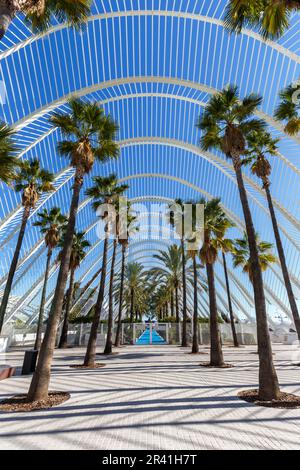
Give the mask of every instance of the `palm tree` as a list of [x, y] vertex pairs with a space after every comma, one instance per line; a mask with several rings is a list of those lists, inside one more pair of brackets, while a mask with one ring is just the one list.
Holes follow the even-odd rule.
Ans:
[[[112, 256], [110, 277], [109, 292], [109, 301], [108, 324], [106, 342], [104, 354], [112, 354], [112, 347], [113, 323], [114, 291], [114, 285], [115, 265], [117, 248], [119, 240], [120, 232], [122, 229], [121, 225], [125, 222], [121, 218], [121, 207], [122, 203], [120, 198], [123, 193], [130, 187], [126, 185], [118, 186], [118, 192], [119, 198], [114, 204], [115, 209], [116, 213], [115, 229], [113, 245], [113, 252]], [[127, 204], [125, 209], [128, 210]]]
[[[254, 277], [253, 264], [251, 261], [251, 257], [249, 245], [248, 238], [246, 233], [244, 233], [244, 237], [240, 239], [236, 239], [234, 243], [233, 260], [234, 266], [235, 268], [239, 266], [243, 268], [243, 272], [247, 274], [252, 284], [254, 281]], [[276, 262], [276, 257], [272, 253], [273, 244], [268, 242], [259, 240], [258, 234], [256, 234], [256, 240], [258, 252], [260, 266], [262, 271], [266, 271], [271, 264]]]
[[192, 260], [193, 282], [193, 294], [194, 298], [193, 313], [193, 327], [192, 350], [192, 354], [196, 354], [199, 353], [199, 342], [198, 319], [198, 268], [203, 266], [197, 266], [197, 256], [199, 256], [199, 250], [201, 246], [202, 232], [203, 229], [201, 220], [197, 220], [198, 215], [197, 210], [197, 205], [192, 202], [187, 203], [191, 206], [191, 226], [186, 231], [185, 235], [187, 242], [187, 247], [188, 257]]
[[14, 153], [16, 149], [12, 139], [13, 134], [14, 130], [4, 123], [0, 123], [0, 181], [1, 181], [7, 184], [11, 182], [15, 175], [15, 171], [18, 165], [18, 161], [16, 157], [14, 157]]
[[249, 157], [246, 161], [251, 163], [251, 169], [252, 173], [262, 180], [263, 188], [266, 193], [276, 244], [281, 266], [286, 289], [295, 326], [300, 341], [300, 319], [297, 304], [294, 295], [287, 266], [285, 255], [282, 243], [274, 207], [270, 187], [271, 186], [270, 177], [272, 168], [267, 156], [274, 156], [278, 155], [277, 147], [278, 139], [273, 139], [267, 131], [262, 133], [253, 133], [249, 140], [249, 149], [247, 153]]
[[[67, 347], [67, 341], [68, 331], [70, 312], [74, 298], [74, 290], [75, 272], [79, 267], [86, 254], [86, 249], [91, 246], [90, 242], [85, 238], [86, 234], [85, 232], [74, 232], [73, 237], [72, 248], [71, 253], [69, 269], [70, 273], [69, 286], [67, 292], [65, 308], [63, 325], [60, 339], [58, 347], [62, 349]], [[65, 241], [63, 236], [60, 241], [59, 246], [63, 249]], [[58, 259], [60, 262], [62, 254], [62, 250], [59, 254]]]
[[[126, 323], [132, 324], [139, 319], [142, 320], [142, 313], [149, 313], [151, 293], [153, 292], [153, 285], [150, 286], [148, 282], [149, 278], [148, 273], [143, 270], [143, 266], [138, 263], [130, 263], [125, 265], [123, 293], [123, 305], [122, 310], [126, 310]], [[120, 287], [120, 278], [117, 285], [117, 292]], [[136, 270], [140, 273], [138, 277], [136, 275]], [[115, 299], [119, 299], [117, 295]], [[135, 285], [134, 289], [131, 288]]]
[[188, 242], [187, 246], [188, 256], [192, 259], [193, 273], [193, 293], [194, 297], [193, 314], [193, 328], [192, 349], [192, 353], [195, 354], [199, 353], [199, 343], [198, 320], [198, 280], [197, 263], [198, 249], [190, 248]]
[[[164, 284], [158, 284], [157, 287], [152, 295], [152, 299], [153, 307], [156, 313], [157, 317], [160, 321], [164, 321], [167, 316], [168, 308], [170, 300], [170, 295], [172, 291], [170, 291], [170, 286], [163, 283]], [[151, 278], [151, 273], [150, 275], [150, 280]], [[173, 315], [171, 315], [172, 317], [173, 319]]]
[[33, 32], [46, 31], [51, 25], [51, 16], [54, 15], [59, 22], [62, 23], [66, 22], [70, 25], [78, 27], [87, 20], [90, 10], [91, 0], [78, 0], [74, 1], [68, 0], [6, 0], [0, 2], [0, 40], [3, 38], [15, 16], [20, 13], [24, 14], [28, 23], [30, 23]]
[[274, 117], [278, 120], [283, 122], [285, 126], [284, 131], [288, 134], [293, 136], [300, 132], [300, 108], [299, 93], [297, 89], [299, 86], [295, 88], [295, 85], [291, 84], [284, 89], [279, 93], [280, 101], [278, 105], [275, 110]]
[[136, 304], [136, 299], [140, 296], [138, 295], [145, 290], [146, 274], [142, 265], [136, 262], [132, 262], [127, 264], [125, 268], [124, 283], [124, 297], [126, 297], [126, 302], [128, 306], [129, 315], [130, 323], [133, 323]]
[[125, 265], [126, 253], [128, 246], [129, 242], [129, 238], [133, 233], [138, 231], [140, 228], [136, 225], [137, 217], [133, 215], [130, 211], [131, 207], [130, 203], [128, 203], [127, 208], [127, 227], [126, 229], [127, 235], [125, 238], [121, 237], [119, 239], [119, 243], [121, 246], [122, 257], [121, 262], [120, 285], [119, 286], [119, 306], [117, 323], [117, 327], [115, 339], [115, 346], [118, 347], [120, 346], [120, 338], [122, 321], [123, 301], [124, 287], [125, 269]]
[[204, 242], [200, 252], [200, 259], [206, 266], [209, 294], [210, 316], [210, 329], [211, 349], [210, 366], [215, 367], [224, 367], [224, 362], [222, 348], [221, 337], [219, 328], [214, 271], [214, 266], [218, 257], [218, 250], [227, 248], [229, 244], [225, 238], [225, 232], [233, 225], [226, 216], [220, 204], [220, 199], [216, 198], [206, 202], [204, 199], [200, 202], [205, 205], [204, 216]]
[[153, 268], [149, 270], [149, 274], [153, 276], [155, 280], [163, 280], [165, 284], [170, 286], [170, 292], [175, 292], [175, 305], [176, 321], [179, 325], [180, 320], [179, 313], [179, 291], [182, 286], [182, 253], [180, 248], [175, 244], [169, 246], [167, 251], [160, 251], [159, 254], [153, 256], [153, 258], [163, 263], [164, 267]]
[[40, 306], [38, 320], [36, 337], [34, 349], [39, 351], [41, 344], [41, 336], [45, 305], [48, 280], [49, 276], [51, 260], [53, 251], [57, 246], [60, 240], [62, 230], [68, 218], [61, 213], [61, 209], [57, 207], [54, 207], [49, 210], [45, 209], [38, 214], [39, 219], [32, 225], [39, 227], [41, 232], [44, 236], [45, 243], [47, 250], [47, 256], [45, 274]]
[[104, 222], [104, 242], [102, 262], [102, 268], [100, 284], [92, 323], [86, 352], [84, 362], [85, 367], [94, 367], [96, 354], [96, 344], [98, 328], [99, 325], [104, 296], [107, 266], [108, 245], [109, 239], [109, 230], [112, 225], [110, 209], [113, 209], [113, 205], [128, 187], [125, 185], [118, 185], [118, 180], [116, 175], [113, 174], [106, 177], [100, 177], [100, 176], [93, 178], [94, 185], [86, 191], [86, 194], [93, 199], [93, 207], [96, 212], [103, 206], [104, 210], [101, 217]]
[[241, 157], [246, 151], [248, 137], [254, 131], [263, 131], [266, 123], [252, 116], [263, 99], [255, 94], [251, 94], [240, 101], [237, 86], [229, 86], [211, 98], [203, 114], [199, 121], [198, 126], [204, 132], [201, 138], [202, 149], [219, 149], [232, 161], [237, 180], [241, 203], [243, 210], [249, 244], [253, 274], [253, 283], [257, 325], [259, 360], [259, 396], [261, 400], [268, 400], [277, 399], [279, 395], [279, 384], [273, 361], [271, 343], [269, 333], [264, 290], [262, 275], [258, 254], [252, 217], [243, 178], [241, 167]]
[[260, 33], [266, 39], [275, 39], [281, 36], [289, 26], [289, 21], [291, 13], [294, 11], [300, 10], [300, 0], [229, 0], [225, 13], [224, 21], [226, 26], [231, 30], [240, 33], [243, 27], [252, 26], [258, 26]]
[[[234, 347], [239, 347], [239, 345], [235, 325], [235, 320], [234, 316], [233, 311], [230, 286], [228, 273], [226, 255], [228, 253], [232, 253], [234, 248], [232, 239], [224, 238], [224, 234], [220, 233], [216, 235], [215, 242], [217, 247], [222, 253], [222, 257], [224, 273], [226, 288], [228, 303], [229, 314], [232, 334], [233, 341]], [[226, 230], [229, 228], [235, 226], [232, 222], [227, 219], [226, 226]]]
[[42, 193], [55, 190], [52, 184], [54, 177], [52, 173], [40, 168], [40, 164], [38, 160], [26, 161], [19, 163], [19, 170], [15, 176], [15, 190], [22, 193], [22, 200], [23, 212], [20, 230], [10, 268], [0, 308], [0, 334], [2, 328], [15, 273], [17, 268], [18, 262], [27, 224], [31, 210], [35, 207], [38, 200]]
[[95, 159], [103, 163], [111, 158], [116, 158], [119, 152], [118, 145], [114, 142], [117, 126], [109, 116], [105, 116], [102, 108], [96, 103], [89, 103], [73, 98], [69, 100], [70, 114], [64, 114], [60, 112], [54, 113], [51, 118], [51, 123], [60, 129], [66, 139], [58, 144], [58, 149], [60, 154], [69, 158], [72, 165], [75, 169], [75, 173], [72, 198], [70, 207], [68, 223], [66, 228], [64, 248], [62, 252], [60, 267], [55, 291], [48, 320], [44, 339], [41, 348], [36, 369], [32, 379], [28, 395], [28, 401], [47, 399], [51, 372], [51, 366], [58, 325], [62, 310], [64, 294], [68, 277], [72, 244], [79, 202], [79, 198], [85, 176], [92, 170]]
[[231, 293], [229, 279], [227, 266], [226, 253], [228, 252], [232, 252], [232, 240], [228, 239], [223, 239], [222, 241], [223, 245], [221, 248], [222, 252], [222, 256], [224, 273], [225, 279], [228, 304], [230, 320], [232, 335], [234, 347], [239, 347], [239, 344], [236, 331], [235, 324], [235, 320], [233, 312], [232, 302], [231, 297]]
[[181, 245], [182, 267], [182, 340], [181, 347], [188, 347], [187, 340], [187, 297], [186, 274], [186, 263], [185, 244], [184, 221], [184, 202], [180, 199], [176, 199], [175, 202], [177, 210], [172, 211], [173, 205], [170, 206], [170, 222], [173, 227], [175, 227], [177, 233], [180, 237]]

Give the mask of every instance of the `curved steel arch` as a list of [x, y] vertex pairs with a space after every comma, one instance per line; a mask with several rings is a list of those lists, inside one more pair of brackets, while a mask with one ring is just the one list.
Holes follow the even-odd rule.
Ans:
[[[186, 12], [170, 10], [152, 10], [131, 10], [108, 12], [89, 16], [87, 22], [124, 17], [152, 17], [156, 16], [161, 17], [173, 17], [192, 20], [200, 22], [209, 23], [224, 28], [224, 22], [221, 20], [216, 18], [203, 15]], [[0, 53], [0, 60], [9, 56], [14, 53], [38, 40], [62, 30], [68, 28], [68, 23], [63, 23], [52, 27], [43, 33], [34, 35], [22, 41]], [[298, 63], [300, 63], [300, 57], [296, 54], [283, 46], [271, 40], [264, 40], [262, 36], [254, 31], [249, 29], [243, 28], [241, 33], [246, 36], [250, 37], [268, 46]]]
[[[180, 148], [188, 151], [200, 157], [205, 159], [208, 163], [212, 164], [237, 186], [237, 184], [235, 176], [229, 174], [223, 169], [221, 165], [225, 166], [228, 170], [233, 171], [233, 165], [222, 159], [211, 152], [205, 151], [193, 145], [173, 139], [160, 137], [138, 137], [136, 138], [128, 139], [119, 142], [121, 148], [124, 147], [139, 145], [156, 144]], [[281, 205], [274, 197], [273, 200], [274, 206], [300, 231], [300, 222], [291, 214], [285, 209]], [[250, 178], [244, 174], [244, 181], [266, 199], [265, 192]], [[248, 192], [249, 195], [254, 201], [268, 216], [270, 219], [270, 214], [268, 209], [264, 207], [261, 203], [254, 198], [252, 194]], [[290, 237], [282, 226], [280, 226], [281, 229], [286, 236]]]
[[[116, 101], [131, 99], [142, 97], [162, 97], [192, 103], [200, 106], [201, 107], [205, 107], [207, 103], [196, 99], [177, 94], [159, 93], [136, 93], [134, 94], [129, 94], [117, 96], [98, 101], [101, 105]], [[52, 128], [44, 133], [33, 142], [19, 154], [19, 158], [23, 156], [36, 145], [56, 130], [56, 128]], [[125, 79], [118, 79], [117, 83], [113, 80], [109, 82], [102, 82], [105, 83], [113, 83], [113, 85], [108, 85], [107, 88], [122, 85], [127, 83], [136, 83], [145, 82], [144, 77], [138, 77], [136, 81], [134, 76], [132, 77], [129, 82]], [[287, 159], [286, 157], [279, 153], [278, 156], [289, 168], [300, 176], [300, 170]], [[179, 79], [176, 84], [180, 84], [180, 86], [186, 87], [186, 80]], [[73, 95], [66, 95], [66, 100], [70, 97]], [[101, 83], [101, 88], [93, 91], [98, 91], [103, 88]], [[76, 92], [75, 96], [82, 96]], [[65, 102], [65, 100], [58, 105], [59, 106]], [[82, 95], [88, 94], [91, 92], [87, 92]], [[93, 87], [89, 87], [87, 90], [91, 89]], [[28, 123], [32, 123], [31, 119]], [[285, 130], [282, 128], [283, 134]], [[17, 127], [14, 128], [18, 131]], [[161, 83], [159, 81], [155, 83]], [[21, 119], [20, 123], [23, 123]], [[168, 79], [169, 81], [173, 79]], [[161, 81], [162, 77], [160, 77]], [[34, 112], [33, 116], [35, 116]], [[299, 142], [300, 144], [300, 137]]]
[[[85, 87], [68, 94], [66, 94], [53, 102], [44, 106], [13, 124], [15, 131], [19, 131], [35, 120], [52, 111], [58, 107], [66, 103], [68, 99], [75, 95], [79, 97], [82, 97], [94, 92], [121, 85], [139, 83], [155, 83], [172, 84], [177, 85], [207, 93], [211, 95], [218, 93], [220, 90], [203, 84], [194, 82], [189, 80], [179, 79], [175, 77], [151, 76], [129, 76], [125, 78], [118, 78], [103, 82], [102, 83]], [[257, 110], [255, 114], [265, 120], [272, 128], [279, 130], [282, 134], [300, 144], [300, 136], [289, 136], [285, 133], [283, 125], [262, 111]]]

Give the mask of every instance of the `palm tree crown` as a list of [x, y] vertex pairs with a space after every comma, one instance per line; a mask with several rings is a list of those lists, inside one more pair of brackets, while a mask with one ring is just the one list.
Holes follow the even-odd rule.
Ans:
[[128, 185], [119, 185], [117, 176], [115, 174], [111, 174], [111, 175], [104, 177], [97, 176], [93, 178], [95, 185], [87, 189], [86, 195], [93, 198], [93, 207], [95, 211], [103, 204], [112, 204], [118, 200], [118, 197], [122, 195], [124, 191], [128, 189]]
[[[70, 263], [70, 270], [74, 269], [74, 270], [78, 268], [86, 253], [86, 249], [91, 246], [90, 242], [85, 238], [87, 233], [83, 232], [75, 232], [73, 236], [72, 248], [71, 252]], [[59, 242], [58, 246], [62, 248], [64, 247], [64, 237], [62, 237]], [[61, 258], [61, 251], [57, 259]]]
[[15, 170], [18, 164], [18, 161], [16, 157], [14, 157], [14, 153], [16, 149], [12, 139], [13, 133], [13, 129], [8, 126], [4, 123], [0, 123], [0, 181], [5, 183], [9, 183], [13, 179], [15, 175]]
[[39, 227], [41, 232], [45, 237], [45, 243], [48, 248], [53, 249], [57, 246], [61, 238], [62, 231], [67, 221], [67, 217], [62, 214], [60, 208], [56, 207], [52, 207], [49, 211], [45, 208], [42, 212], [38, 213], [39, 220], [32, 225]]
[[164, 266], [150, 269], [149, 273], [156, 279], [163, 280], [170, 284], [171, 287], [175, 289], [181, 287], [182, 277], [182, 261], [180, 248], [176, 244], [169, 246], [167, 251], [160, 251], [159, 254], [154, 254], [153, 258], [163, 263]]
[[266, 39], [275, 39], [281, 36], [288, 27], [291, 11], [300, 9], [300, 2], [296, 0], [229, 0], [226, 10], [224, 20], [227, 27], [231, 30], [240, 33], [243, 27], [252, 26], [252, 25], [258, 27], [260, 34]]
[[249, 136], [248, 141], [248, 147], [246, 155], [250, 157], [245, 159], [244, 163], [251, 163], [251, 172], [263, 181], [263, 188], [270, 185], [269, 175], [270, 176], [272, 169], [271, 165], [268, 159], [268, 156], [278, 156], [278, 149], [277, 145], [280, 139], [273, 139], [269, 132], [263, 131], [265, 132], [254, 132]]
[[[252, 266], [249, 247], [247, 234], [245, 233], [243, 239], [236, 239], [234, 243], [233, 259], [233, 263], [234, 267], [240, 266], [243, 268], [243, 272], [247, 273], [251, 282], [253, 282]], [[256, 234], [257, 247], [258, 249], [260, 266], [262, 271], [266, 271], [271, 264], [276, 262], [276, 257], [272, 253], [273, 244], [268, 242], [259, 240], [258, 234]]]
[[96, 159], [103, 163], [109, 159], [118, 157], [119, 153], [119, 149], [117, 144], [114, 140], [118, 127], [116, 123], [112, 120], [110, 116], [105, 116], [102, 108], [96, 103], [88, 103], [76, 98], [71, 98], [68, 103], [71, 111], [71, 114], [54, 113], [50, 120], [53, 125], [59, 128], [69, 140], [63, 140], [59, 143], [58, 148], [60, 154], [69, 158], [72, 166], [81, 170], [81, 176], [90, 172]]
[[145, 281], [147, 277], [147, 273], [144, 270], [144, 269], [143, 265], [137, 262], [131, 262], [126, 265], [125, 270], [125, 283], [126, 287], [127, 287], [134, 290], [138, 288]]
[[204, 199], [199, 202], [204, 205], [205, 209], [204, 214], [205, 214], [204, 223], [204, 243], [200, 250], [200, 259], [205, 264], [214, 264], [217, 259], [219, 249], [225, 252], [229, 251], [232, 247], [231, 240], [224, 238], [226, 232], [229, 228], [233, 227], [233, 223], [228, 219], [220, 203], [220, 198], [215, 198], [207, 202]]
[[244, 154], [246, 149], [248, 136], [254, 131], [262, 131], [265, 127], [265, 122], [252, 116], [262, 101], [261, 97], [253, 93], [245, 97], [240, 102], [238, 87], [234, 85], [230, 85], [214, 96], [212, 96], [204, 112], [197, 125], [199, 129], [203, 131], [201, 139], [201, 145], [204, 150], [209, 150], [215, 148], [220, 149], [228, 158], [232, 158], [234, 164], [240, 163], [234, 158]]
[[26, 0], [22, 2], [24, 5], [22, 9], [26, 16], [26, 20], [30, 23], [34, 32], [47, 30], [51, 25], [51, 18], [53, 14], [60, 23], [67, 23], [78, 28], [83, 23], [86, 21], [89, 14], [92, 1], [90, 0], [78, 0], [74, 1], [70, 0]]
[[[300, 104], [297, 89], [293, 85], [289, 85], [289, 86], [282, 90], [279, 95], [280, 101], [275, 111], [274, 115], [277, 120], [284, 122], [284, 130], [287, 134], [292, 135], [297, 135], [300, 131]], [[294, 94], [297, 93], [297, 96]]]
[[22, 192], [22, 205], [27, 208], [34, 208], [40, 196], [44, 192], [54, 191], [55, 189], [52, 184], [54, 179], [54, 175], [48, 171], [41, 168], [40, 165], [39, 160], [36, 159], [31, 161], [25, 160], [19, 164], [20, 168], [15, 178], [15, 190], [18, 192]]

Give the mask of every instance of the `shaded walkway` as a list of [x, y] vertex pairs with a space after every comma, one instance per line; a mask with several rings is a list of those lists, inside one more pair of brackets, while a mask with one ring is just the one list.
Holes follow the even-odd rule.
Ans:
[[[71, 391], [71, 400], [58, 407], [42, 412], [15, 414], [0, 414], [0, 449], [7, 449], [176, 449], [300, 449], [300, 410], [282, 410], [256, 407], [240, 401], [236, 396], [239, 389], [257, 386], [257, 355], [253, 354], [255, 348], [247, 347], [236, 351], [232, 348], [225, 348], [226, 361], [235, 363], [236, 367], [225, 370], [201, 369], [199, 363], [207, 360], [208, 350], [203, 348], [198, 356], [187, 354], [188, 350], [164, 345], [147, 347], [135, 346], [119, 349], [119, 354], [106, 359], [102, 356], [100, 360], [106, 363], [106, 367], [94, 371], [69, 369], [69, 365], [81, 359], [85, 351], [78, 349], [56, 351], [51, 389]], [[285, 390], [300, 394], [300, 368], [292, 364], [300, 361], [300, 350], [294, 347], [274, 346], [275, 358], [281, 382]], [[0, 383], [0, 397], [26, 391], [30, 378], [18, 377]], [[21, 364], [21, 351], [13, 351], [5, 358], [0, 356], [0, 362]]]

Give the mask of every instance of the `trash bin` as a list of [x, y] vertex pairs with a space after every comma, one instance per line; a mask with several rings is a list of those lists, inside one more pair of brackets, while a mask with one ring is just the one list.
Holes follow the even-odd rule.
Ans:
[[25, 352], [22, 370], [22, 375], [28, 375], [34, 372], [35, 370], [38, 353], [38, 350], [27, 350]]

